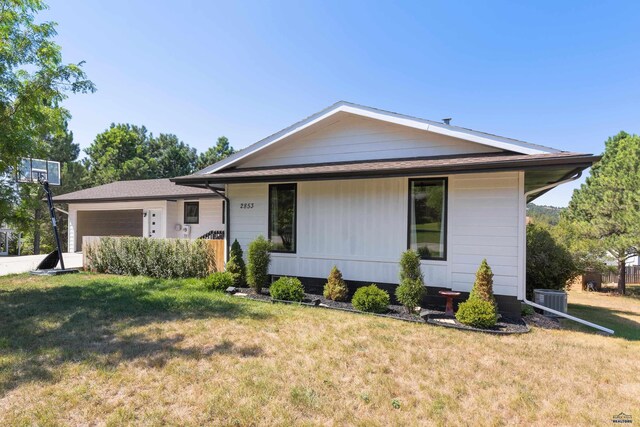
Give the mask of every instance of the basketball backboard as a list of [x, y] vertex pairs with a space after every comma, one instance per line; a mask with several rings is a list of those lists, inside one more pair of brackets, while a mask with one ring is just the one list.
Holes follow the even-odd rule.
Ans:
[[37, 183], [40, 176], [49, 182], [50, 185], [60, 185], [60, 162], [55, 161], [27, 158], [22, 158], [20, 166], [17, 175], [17, 181], [25, 183], [30, 182]]

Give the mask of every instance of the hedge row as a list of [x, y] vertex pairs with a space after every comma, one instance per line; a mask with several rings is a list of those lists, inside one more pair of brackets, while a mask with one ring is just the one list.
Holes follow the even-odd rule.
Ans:
[[87, 269], [97, 272], [124, 275], [141, 275], [159, 278], [172, 278], [205, 277], [216, 270], [214, 253], [205, 240], [175, 239], [160, 239], [133, 237], [103, 237], [98, 242], [90, 244], [86, 249], [87, 261]]

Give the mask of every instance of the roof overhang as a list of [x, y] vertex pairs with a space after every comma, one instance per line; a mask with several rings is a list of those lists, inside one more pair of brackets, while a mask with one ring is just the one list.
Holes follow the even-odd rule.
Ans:
[[563, 171], [562, 176], [570, 171], [584, 170], [600, 159], [599, 156], [564, 152], [533, 155], [502, 154], [486, 155], [448, 156], [424, 158], [365, 161], [252, 168], [232, 169], [210, 174], [197, 174], [170, 179], [177, 184], [201, 187], [213, 184], [331, 180], [400, 177], [407, 176], [422, 176], [503, 171], [540, 171], [544, 170]]
[[[52, 198], [54, 203], [80, 204], [95, 203], [120, 202], [152, 201], [154, 201], [185, 199], [216, 198], [220, 197], [215, 192], [211, 192], [211, 194], [201, 194], [203, 193], [193, 194], [170, 195], [164, 196], [148, 196], [126, 197], [114, 197], [96, 198], [74, 199], [65, 199], [63, 195]], [[219, 190], [223, 192], [225, 190]]]

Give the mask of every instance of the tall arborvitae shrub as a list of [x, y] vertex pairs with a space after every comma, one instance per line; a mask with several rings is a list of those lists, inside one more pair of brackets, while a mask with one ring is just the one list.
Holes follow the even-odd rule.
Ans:
[[425, 291], [423, 276], [420, 266], [420, 255], [416, 252], [412, 250], [407, 250], [402, 255], [400, 261], [400, 283], [395, 292], [396, 298], [406, 308], [409, 313], [413, 313], [416, 307], [419, 306]]
[[326, 284], [324, 288], [323, 294], [325, 298], [336, 301], [346, 301], [348, 294], [348, 288], [345, 282], [342, 277], [342, 274], [338, 268], [334, 266], [331, 271]]
[[261, 235], [248, 245], [248, 251], [247, 280], [250, 286], [257, 292], [261, 292], [263, 286], [267, 284], [269, 276], [268, 271], [271, 259], [270, 258], [271, 243]]
[[491, 269], [486, 260], [487, 259], [483, 259], [476, 273], [476, 279], [469, 297], [469, 299], [480, 299], [492, 303], [497, 308], [495, 298], [493, 291], [493, 274]]
[[226, 271], [232, 274], [235, 287], [242, 287], [246, 286], [246, 268], [245, 263], [243, 257], [243, 251], [239, 243], [236, 238], [233, 243], [231, 247], [229, 255], [229, 259], [226, 265]]

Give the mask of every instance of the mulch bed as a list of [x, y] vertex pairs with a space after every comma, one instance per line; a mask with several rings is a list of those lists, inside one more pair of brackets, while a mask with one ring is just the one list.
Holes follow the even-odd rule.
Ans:
[[529, 332], [530, 328], [524, 321], [516, 319], [501, 318], [495, 327], [491, 329], [481, 329], [475, 328], [459, 323], [456, 319], [445, 315], [443, 312], [431, 310], [423, 310], [419, 313], [409, 314], [403, 306], [395, 305], [389, 305], [389, 309], [385, 314], [368, 313], [357, 310], [353, 307], [351, 303], [334, 301], [327, 299], [320, 295], [306, 293], [302, 302], [296, 302], [273, 300], [270, 295], [268, 289], [263, 289], [260, 293], [256, 293], [252, 288], [236, 288], [242, 297], [267, 302], [275, 302], [280, 303], [305, 305], [371, 315], [419, 323], [425, 323], [465, 330], [499, 334], [505, 334], [524, 333]]
[[427, 323], [435, 325], [457, 329], [501, 335], [526, 333], [530, 331], [530, 327], [522, 320], [518, 319], [513, 319], [505, 317], [500, 318], [494, 327], [486, 329], [475, 328], [461, 323], [453, 317], [444, 314], [431, 312], [427, 317]]

